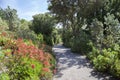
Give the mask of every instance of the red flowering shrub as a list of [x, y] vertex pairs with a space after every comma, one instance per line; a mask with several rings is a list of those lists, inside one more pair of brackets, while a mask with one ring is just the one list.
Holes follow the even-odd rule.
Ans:
[[[0, 35], [0, 42], [2, 45], [1, 44], [2, 48], [2, 49], [6, 50], [10, 50], [9, 52], [7, 51], [4, 53], [9, 57], [8, 53], [9, 54], [14, 56], [18, 56], [14, 58], [17, 58], [19, 61], [19, 58], [30, 57], [28, 58], [34, 59], [40, 62], [40, 64], [41, 62], [43, 67], [42, 71], [44, 72], [40, 75], [41, 77], [41, 75], [47, 78], [46, 73], [47, 73], [51, 74], [52, 77], [52, 74], [52, 73], [54, 69], [54, 67], [53, 67], [55, 63], [53, 58], [52, 55], [47, 52], [45, 52], [42, 48], [40, 49], [31, 42], [33, 41], [29, 41], [25, 42], [21, 39], [13, 39], [7, 38], [3, 36], [1, 37]], [[31, 64], [31, 68], [34, 69], [36, 66], [33, 64]], [[7, 34], [3, 34], [1, 35], [5, 35]]]

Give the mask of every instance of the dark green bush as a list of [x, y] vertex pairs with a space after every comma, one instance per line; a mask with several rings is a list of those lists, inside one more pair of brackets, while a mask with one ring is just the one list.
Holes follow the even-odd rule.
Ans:
[[52, 40], [52, 36], [50, 35], [51, 36], [42, 35], [44, 36], [44, 40], [45, 44], [50, 45], [48, 46], [52, 46], [54, 44]]
[[62, 36], [63, 45], [66, 47], [69, 47], [70, 49], [72, 42], [71, 43], [72, 37], [72, 35], [71, 30], [65, 30], [67, 31], [63, 33]]
[[78, 37], [72, 39], [71, 48], [72, 51], [75, 52], [81, 53], [84, 54], [89, 53], [87, 52], [91, 51], [91, 47], [92, 46], [88, 45], [89, 41], [89, 38], [85, 32], [81, 31], [81, 32], [78, 36]]

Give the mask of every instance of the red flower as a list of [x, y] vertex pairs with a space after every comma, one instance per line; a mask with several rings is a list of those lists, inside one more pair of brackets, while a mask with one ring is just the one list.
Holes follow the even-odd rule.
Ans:
[[44, 64], [45, 66], [49, 66], [50, 65], [48, 61], [44, 61]]
[[33, 63], [31, 66], [34, 70], [35, 66]]
[[47, 68], [43, 68], [42, 70], [46, 72], [47, 72], [51, 71]]

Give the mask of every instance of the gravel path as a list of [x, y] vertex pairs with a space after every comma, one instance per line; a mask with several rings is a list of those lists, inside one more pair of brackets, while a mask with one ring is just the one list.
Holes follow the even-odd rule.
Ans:
[[87, 60], [85, 56], [77, 54], [72, 53], [69, 48], [66, 48], [61, 45], [57, 45], [53, 47], [53, 50], [56, 56], [58, 62], [57, 65], [57, 72], [53, 79], [54, 80], [114, 80], [113, 78], [107, 75], [99, 73], [94, 71], [88, 60]]

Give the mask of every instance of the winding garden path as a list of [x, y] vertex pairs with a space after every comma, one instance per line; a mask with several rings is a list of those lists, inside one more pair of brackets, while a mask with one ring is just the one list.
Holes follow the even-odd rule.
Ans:
[[65, 48], [65, 47], [61, 45], [57, 45], [53, 47], [53, 50], [56, 56], [58, 62], [57, 63], [57, 72], [53, 79], [54, 80], [114, 80], [114, 79], [110, 77], [112, 76], [110, 76], [96, 72], [95, 72], [89, 62], [86, 58], [85, 56], [77, 54], [72, 53], [70, 49], [69, 48]]

